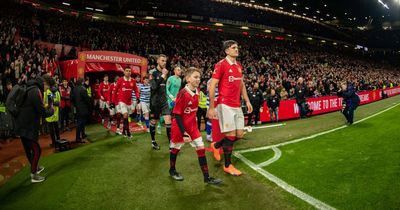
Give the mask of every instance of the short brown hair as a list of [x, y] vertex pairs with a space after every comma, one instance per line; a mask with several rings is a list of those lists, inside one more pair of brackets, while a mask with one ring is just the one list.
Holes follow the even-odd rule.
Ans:
[[76, 82], [77, 85], [82, 85], [84, 81], [84, 78], [83, 77], [79, 77]]
[[176, 64], [174, 65], [173, 66], [173, 70], [175, 70], [177, 68], [181, 68], [182, 70], [181, 65]]
[[51, 87], [55, 85], [56, 83], [54, 79], [55, 78], [53, 78], [47, 74], [43, 75], [42, 77], [45, 83]]
[[185, 72], [185, 77], [187, 77], [191, 76], [194, 72], [198, 72], [200, 75], [200, 76], [202, 75], [202, 71], [199, 69], [195, 67], [189, 67]]
[[225, 50], [231, 47], [232, 45], [237, 44], [239, 43], [234, 40], [227, 40], [223, 42], [223, 50]]
[[167, 57], [165, 54], [161, 54], [157, 56], [157, 60], [162, 57], [168, 58]]

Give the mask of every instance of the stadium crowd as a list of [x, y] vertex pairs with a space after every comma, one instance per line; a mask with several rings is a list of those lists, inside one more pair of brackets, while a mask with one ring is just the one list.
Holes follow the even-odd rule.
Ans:
[[[41, 48], [32, 41], [37, 40], [88, 48], [94, 50], [108, 50], [132, 53], [149, 58], [150, 64], [149, 69], [154, 68], [155, 60], [152, 55], [163, 53], [169, 57], [167, 68], [172, 70], [172, 66], [177, 65], [185, 67], [194, 66], [200, 68], [203, 72], [202, 85], [211, 77], [213, 65], [223, 56], [219, 49], [223, 40], [232, 39], [239, 41], [241, 49], [240, 60], [245, 69], [247, 88], [253, 87], [253, 83], [259, 83], [259, 87], [265, 97], [273, 88], [282, 99], [294, 98], [294, 87], [298, 78], [303, 77], [308, 88], [308, 97], [317, 97], [323, 95], [336, 94], [340, 82], [347, 80], [353, 82], [357, 91], [395, 86], [399, 84], [397, 68], [393, 66], [358, 52], [346, 52], [333, 46], [315, 45], [297, 42], [272, 40], [254, 36], [247, 36], [211, 31], [205, 31], [177, 28], [167, 28], [163, 27], [130, 25], [89, 20], [84, 17], [75, 17], [61, 14], [57, 14], [53, 11], [42, 11], [29, 8], [17, 9], [12, 4], [1, 9], [0, 68], [1, 87], [0, 92], [2, 102], [12, 85], [20, 82], [32, 75], [48, 73], [59, 75], [57, 64], [58, 59], [54, 49]], [[77, 53], [74, 47], [70, 52], [63, 52], [62, 59], [76, 57]]]

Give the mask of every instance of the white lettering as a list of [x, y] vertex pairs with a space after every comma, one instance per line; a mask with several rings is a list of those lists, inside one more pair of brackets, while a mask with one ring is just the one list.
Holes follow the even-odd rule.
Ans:
[[299, 113], [299, 108], [296, 102], [295, 104], [294, 102], [293, 107], [294, 105], [293, 109], [294, 107], [294, 113], [297, 114]]
[[329, 100], [324, 100], [322, 101], [323, 109], [328, 109], [329, 107]]
[[236, 80], [241, 80], [242, 78], [241, 77], [239, 78], [233, 76], [229, 76], [228, 79], [229, 82], [234, 82]]
[[334, 108], [338, 107], [338, 100], [336, 99], [330, 99], [330, 108]]
[[315, 110], [313, 111], [320, 110], [321, 110], [322, 105], [321, 107], [321, 101], [314, 101], [312, 102], [308, 102], [308, 103], [310, 107], [310, 109]]
[[394, 89], [386, 90], [384, 91], [386, 95], [387, 94], [389, 96], [395, 95], [400, 93], [400, 88], [396, 88]]
[[130, 58], [115, 56], [103, 55], [87, 54], [87, 59], [92, 60], [104, 61], [120, 63], [132, 63], [139, 64], [143, 61], [141, 59], [137, 58]]
[[342, 108], [343, 98], [338, 98], [338, 105], [341, 109]]
[[186, 107], [188, 108], [185, 108], [184, 113], [186, 114], [190, 114], [192, 112], [197, 112], [198, 108], [192, 109], [190, 107]]
[[128, 88], [122, 87], [122, 91], [132, 91], [132, 88]]
[[359, 95], [361, 102], [368, 102], [369, 100], [369, 94], [362, 94], [364, 95]]

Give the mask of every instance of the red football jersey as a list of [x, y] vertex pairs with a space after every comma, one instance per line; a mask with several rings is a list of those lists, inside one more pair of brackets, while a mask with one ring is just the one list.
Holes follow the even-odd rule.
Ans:
[[[185, 130], [191, 137], [193, 141], [197, 138], [201, 137], [199, 129], [198, 131], [196, 114], [198, 109], [199, 99], [199, 91], [197, 88], [195, 92], [186, 87], [179, 91], [178, 96], [177, 94], [176, 102], [175, 106], [173, 110], [173, 114], [181, 116]], [[183, 138], [175, 117], [172, 121], [171, 136], [171, 140], [176, 143], [179, 142], [183, 142]]]
[[91, 86], [92, 90], [92, 91], [94, 99], [100, 99], [100, 97], [98, 93], [99, 88], [100, 84], [93, 84], [92, 88]]
[[115, 86], [115, 93], [113, 97], [114, 97], [114, 101], [117, 103], [122, 102], [126, 104], [127, 105], [131, 105], [132, 103], [132, 91], [135, 91], [135, 94], [138, 99], [139, 97], [139, 92], [137, 88], [136, 82], [134, 79], [130, 78], [129, 80], [125, 80], [125, 77], [121, 77], [123, 78], [119, 78]]
[[110, 91], [110, 85], [107, 81], [107, 83], [101, 82], [101, 83], [98, 90], [98, 93], [100, 100], [102, 95], [104, 99], [104, 101], [109, 101]]
[[117, 101], [115, 101], [115, 98], [118, 98], [113, 96], [116, 95], [115, 90], [115, 88], [116, 82], [113, 83], [111, 83], [110, 86], [109, 91], [110, 89], [109, 93], [108, 102], [112, 103], [117, 104]]
[[240, 87], [243, 75], [242, 72], [242, 65], [238, 62], [233, 63], [226, 58], [217, 63], [214, 68], [214, 72], [213, 73], [212, 78], [219, 80], [218, 87], [218, 93], [219, 91], [218, 100], [218, 104], [224, 104], [231, 107], [238, 108], [241, 106], [240, 97], [241, 93], [241, 89]]

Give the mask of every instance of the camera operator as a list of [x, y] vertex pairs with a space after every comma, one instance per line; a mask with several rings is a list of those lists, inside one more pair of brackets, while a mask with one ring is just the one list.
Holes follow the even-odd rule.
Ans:
[[343, 107], [342, 112], [345, 117], [347, 121], [346, 123], [349, 125], [353, 124], [354, 112], [360, 103], [360, 99], [358, 95], [356, 93], [354, 87], [350, 84], [342, 83], [337, 95], [340, 97], [343, 97]]

